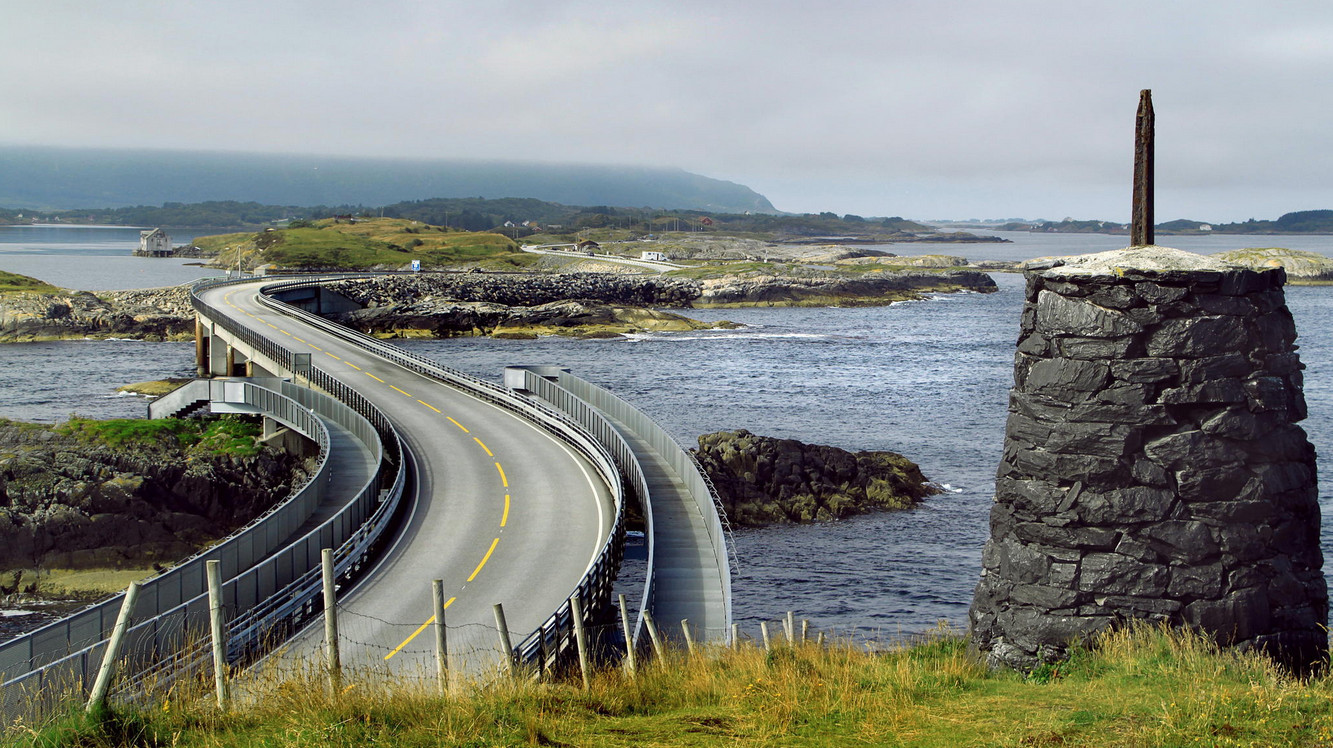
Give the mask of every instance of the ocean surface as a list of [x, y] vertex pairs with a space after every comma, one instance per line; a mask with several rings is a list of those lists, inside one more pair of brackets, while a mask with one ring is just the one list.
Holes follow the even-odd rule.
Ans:
[[[788, 610], [822, 628], [884, 640], [930, 628], [942, 620], [963, 628], [978, 573], [1000, 453], [1023, 284], [1019, 274], [995, 274], [999, 293], [949, 295], [877, 308], [687, 310], [695, 318], [732, 320], [747, 325], [735, 330], [643, 335], [623, 340], [493, 340], [485, 338], [403, 342], [404, 347], [473, 374], [498, 379], [505, 364], [559, 364], [632, 400], [687, 446], [701, 433], [734, 429], [848, 448], [896, 450], [919, 463], [928, 477], [948, 488], [915, 510], [808, 525], [736, 531], [735, 617], [754, 636], [760, 620], [774, 620]], [[42, 421], [62, 420], [72, 413], [98, 417], [142, 416], [144, 400], [115, 394], [120, 383], [193, 374], [193, 344], [128, 341], [77, 341], [0, 346], [0, 417]], [[1333, 288], [1288, 287], [1286, 296], [1298, 326], [1310, 416], [1303, 424], [1320, 453], [1333, 452]], [[900, 254], [947, 253], [978, 259], [1017, 259], [1120, 248], [1123, 236], [1007, 234], [1013, 244], [885, 247]], [[1333, 256], [1333, 237], [1204, 237], [1163, 238], [1181, 248], [1207, 252], [1243, 246], [1291, 246]], [[0, 268], [79, 288], [98, 281], [93, 260], [59, 278], [22, 270], [8, 262], [12, 256], [43, 257], [41, 243], [30, 240], [23, 252], [0, 252]], [[1325, 462], [1319, 472], [1324, 512], [1333, 507], [1333, 463]], [[143, 286], [167, 285], [161, 278], [180, 269], [144, 268]], [[1326, 523], [1323, 538], [1326, 555], [1333, 551], [1333, 534]]]

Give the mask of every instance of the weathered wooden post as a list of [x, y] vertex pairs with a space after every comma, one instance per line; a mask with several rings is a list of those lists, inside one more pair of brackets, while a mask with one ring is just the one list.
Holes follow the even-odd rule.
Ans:
[[649, 611], [645, 610], [642, 613], [643, 619], [648, 631], [655, 656], [659, 662], [665, 662], [666, 655], [663, 642], [655, 622]]
[[582, 609], [577, 592], [570, 600], [571, 612], [575, 633], [577, 651], [583, 687], [586, 691], [590, 686], [590, 669], [587, 638]]
[[1135, 151], [1130, 246], [1148, 246], [1154, 244], [1154, 163], [1155, 119], [1150, 89], [1143, 89], [1141, 93], [1136, 119], [1135, 142]]
[[682, 619], [681, 624], [683, 635], [686, 641], [688, 654], [692, 657], [696, 654], [696, 647], [695, 640], [691, 631], [688, 619]]
[[496, 603], [493, 608], [497, 631], [507, 670], [511, 676], [517, 677], [518, 671], [515, 661], [515, 655], [502, 604]]
[[633, 676], [636, 671], [634, 644], [631, 629], [629, 622], [628, 610], [625, 595], [621, 594], [618, 597], [622, 628], [625, 640], [625, 665], [627, 673]]
[[765, 652], [771, 651], [771, 641], [767, 623], [766, 621], [760, 623], [761, 633]]
[[803, 619], [801, 622], [801, 630], [800, 643], [803, 645], [808, 642], [809, 627], [809, 623], [808, 619]]
[[732, 649], [739, 649], [740, 645], [740, 625], [737, 623], [733, 623], [731, 627], [731, 645]]
[[436, 652], [437, 675], [442, 696], [447, 696], [449, 692], [448, 652], [443, 581], [437, 579], [432, 581], [432, 590]]
[[217, 705], [223, 711], [228, 710], [229, 692], [227, 681], [227, 668], [225, 656], [226, 634], [224, 618], [220, 561], [211, 559], [205, 563], [209, 598], [210, 625]]
[[91, 713], [98, 711], [104, 706], [115, 671], [115, 663], [118, 658], [130, 621], [139, 590], [139, 582], [132, 582], [126, 590], [125, 596], [110, 638], [99, 670], [86, 706], [86, 712]]
[[325, 630], [326, 643], [325, 645], [327, 666], [331, 696], [335, 696], [341, 691], [341, 671], [337, 617], [333, 549], [322, 549], [321, 553]]
[[783, 621], [783, 626], [788, 645], [792, 645], [795, 643], [794, 618], [794, 612], [788, 611]]

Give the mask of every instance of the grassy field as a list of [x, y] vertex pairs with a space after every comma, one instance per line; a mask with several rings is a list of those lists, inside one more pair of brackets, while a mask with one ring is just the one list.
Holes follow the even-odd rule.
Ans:
[[60, 289], [45, 282], [34, 278], [0, 270], [0, 293], [26, 292], [37, 293], [59, 293]]
[[336, 222], [328, 219], [290, 228], [268, 230], [257, 233], [227, 234], [198, 238], [193, 242], [206, 254], [216, 257], [218, 265], [233, 266], [239, 261], [246, 269], [268, 263], [284, 268], [400, 269], [419, 259], [425, 268], [473, 265], [494, 269], [514, 269], [530, 265], [533, 260], [519, 250], [513, 240], [499, 234], [456, 231], [404, 219], [362, 218], [355, 223]]
[[674, 651], [666, 663], [650, 663], [631, 678], [615, 668], [598, 672], [585, 692], [576, 677], [541, 682], [500, 680], [467, 686], [447, 699], [433, 694], [429, 682], [352, 682], [331, 698], [318, 675], [281, 679], [252, 676], [235, 684], [242, 696], [231, 713], [221, 713], [209, 701], [204, 683], [158, 695], [143, 706], [93, 717], [71, 716], [43, 728], [16, 733], [17, 745], [64, 746], [771, 746], [1316, 746], [1333, 744], [1333, 682], [1327, 676], [1304, 680], [1289, 677], [1260, 657], [1223, 653], [1190, 634], [1147, 628], [1105, 636], [1094, 650], [1076, 652], [1068, 663], [1029, 674], [991, 673], [969, 655], [964, 639], [944, 634], [906, 648], [875, 654], [853, 645], [779, 647], [769, 653], [748, 644], [736, 650], [713, 650], [692, 658]]
[[234, 417], [225, 416], [207, 420], [187, 419], [113, 419], [99, 420], [74, 417], [54, 427], [57, 432], [72, 436], [84, 442], [114, 447], [129, 445], [152, 446], [172, 442], [190, 452], [203, 452], [219, 455], [251, 456], [259, 452], [260, 446], [256, 440], [261, 434], [260, 424]]

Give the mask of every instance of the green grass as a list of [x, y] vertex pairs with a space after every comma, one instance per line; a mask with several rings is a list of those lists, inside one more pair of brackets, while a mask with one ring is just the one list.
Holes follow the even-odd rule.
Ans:
[[94, 717], [69, 717], [23, 735], [26, 745], [63, 746], [490, 746], [515, 745], [624, 746], [1191, 746], [1328, 745], [1333, 739], [1333, 682], [1326, 676], [1303, 680], [1287, 676], [1262, 657], [1219, 652], [1196, 635], [1142, 628], [1104, 636], [1093, 650], [1077, 651], [1067, 663], [1026, 676], [1011, 672], [990, 672], [970, 656], [964, 639], [946, 634], [906, 648], [875, 654], [853, 645], [781, 647], [770, 653], [749, 645], [736, 650], [713, 650], [692, 658], [674, 651], [666, 664], [647, 663], [633, 679], [614, 669], [599, 671], [585, 692], [575, 676], [542, 682], [503, 680], [470, 684], [448, 699], [432, 694], [429, 681], [352, 680], [342, 693], [330, 698], [316, 672], [297, 677], [249, 676], [234, 684], [239, 703], [230, 714], [221, 714], [207, 699], [208, 672], [196, 684], [153, 696], [140, 707]]
[[194, 244], [216, 258], [219, 265], [230, 266], [236, 264], [239, 255], [241, 264], [247, 268], [265, 264], [298, 269], [334, 268], [342, 269], [401, 268], [418, 259], [425, 268], [482, 263], [500, 263], [499, 270], [526, 266], [529, 262], [511, 238], [495, 233], [456, 231], [405, 219], [363, 218], [354, 223], [341, 223], [328, 219], [317, 221], [311, 226], [197, 238]]
[[223, 417], [204, 421], [189, 419], [118, 419], [96, 420], [75, 417], [55, 427], [56, 431], [88, 443], [116, 447], [132, 445], [178, 447], [190, 452], [252, 456], [258, 453], [260, 448], [256, 440], [262, 430], [258, 424], [236, 418]]
[[38, 279], [0, 270], [0, 293], [28, 292], [35, 293], [57, 293], [62, 290]]

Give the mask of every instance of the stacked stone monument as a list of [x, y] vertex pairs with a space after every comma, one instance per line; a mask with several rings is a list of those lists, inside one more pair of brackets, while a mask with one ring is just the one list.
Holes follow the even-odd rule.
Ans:
[[1149, 246], [1059, 260], [1029, 273], [1004, 445], [982, 574], [970, 615], [973, 644], [992, 664], [1024, 668], [1063, 657], [1069, 645], [1134, 619], [1192, 627], [1227, 645], [1262, 649], [1301, 669], [1327, 656], [1327, 591], [1322, 572], [1314, 451], [1297, 422], [1306, 416], [1293, 319], [1285, 305], [1282, 269], [1254, 271], [1182, 251]]

